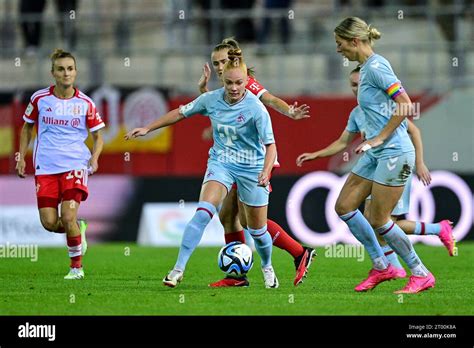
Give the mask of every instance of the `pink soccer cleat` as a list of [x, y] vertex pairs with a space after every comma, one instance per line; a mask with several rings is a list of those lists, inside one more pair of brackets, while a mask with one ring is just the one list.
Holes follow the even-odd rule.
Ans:
[[302, 255], [298, 256], [294, 261], [296, 270], [296, 275], [294, 281], [294, 286], [297, 286], [303, 282], [303, 278], [306, 277], [309, 268], [311, 264], [316, 253], [314, 249], [308, 247], [304, 247], [304, 251]]
[[404, 268], [395, 268], [396, 272], [396, 278], [404, 278], [408, 275], [407, 274]]
[[439, 237], [441, 241], [445, 246], [448, 250], [450, 256], [454, 256], [454, 250], [456, 241], [455, 240], [452, 233], [452, 227], [453, 223], [449, 220], [442, 220], [440, 223], [441, 227], [441, 230], [439, 234]]
[[425, 277], [416, 276], [414, 275], [410, 276], [409, 280], [406, 286], [399, 290], [393, 293], [400, 294], [407, 294], [418, 293], [422, 291], [426, 290], [435, 286], [435, 279], [431, 272]]
[[249, 286], [249, 282], [247, 278], [246, 277], [236, 278], [227, 277], [219, 281], [209, 284], [209, 287], [247, 287]]
[[374, 288], [379, 284], [385, 281], [391, 280], [399, 278], [397, 275], [397, 269], [390, 264], [386, 269], [382, 270], [371, 269], [368, 278], [355, 287], [355, 291], [362, 292], [370, 290]]

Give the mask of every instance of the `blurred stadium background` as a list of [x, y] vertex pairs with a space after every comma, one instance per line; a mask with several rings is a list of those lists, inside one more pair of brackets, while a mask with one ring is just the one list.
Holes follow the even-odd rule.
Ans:
[[[23, 113], [32, 92], [51, 84], [49, 54], [56, 46], [70, 50], [78, 60], [77, 86], [94, 99], [107, 125], [104, 134], [106, 145], [100, 160], [99, 172], [89, 179], [90, 196], [80, 209], [80, 216], [90, 221], [89, 240], [97, 243], [107, 241], [138, 241], [143, 244], [178, 246], [184, 226], [193, 214], [193, 205], [197, 200], [211, 142], [202, 139], [202, 132], [209, 124], [207, 118], [197, 117], [150, 136], [146, 140], [124, 143], [123, 133], [193, 99], [198, 95], [197, 81], [213, 47], [225, 37], [233, 36], [240, 41], [247, 62], [256, 69], [258, 80], [270, 91], [290, 103], [296, 101], [311, 105], [311, 119], [293, 121], [270, 110], [277, 141], [281, 166], [274, 174], [269, 216], [306, 244], [319, 245], [353, 241], [344, 224], [339, 221], [332, 208], [344, 176], [357, 159], [352, 151], [331, 159], [312, 162], [300, 168], [295, 165], [296, 156], [323, 147], [339, 136], [356, 101], [348, 85], [348, 75], [356, 63], [346, 63], [336, 52], [332, 29], [346, 16], [359, 16], [377, 27], [383, 33], [374, 50], [388, 58], [412, 99], [420, 104], [421, 118], [414, 121], [423, 133], [425, 161], [435, 178], [430, 188], [423, 188], [415, 178], [410, 217], [428, 222], [449, 218], [455, 222], [457, 239], [473, 239], [474, 133], [474, 4], [469, 0], [371, 1], [292, 0], [287, 7], [270, 9], [265, 6], [272, 1], [168, 0], [78, 0], [61, 11], [55, 1], [47, 0], [42, 13], [21, 12], [21, 0], [0, 0], [0, 243], [33, 243], [43, 245], [65, 245], [62, 236], [48, 233], [41, 227], [37, 212], [31, 155], [27, 163], [28, 179], [22, 180], [15, 176], [15, 159]], [[218, 245], [224, 243], [218, 224], [215, 220], [201, 244]], [[35, 24], [42, 29], [37, 47], [26, 41], [22, 27]], [[266, 34], [262, 29], [266, 16], [273, 24]], [[437, 244], [436, 237], [423, 239], [425, 243]], [[218, 83], [213, 75], [210, 88], [218, 88]], [[289, 36], [281, 36], [286, 24]]]

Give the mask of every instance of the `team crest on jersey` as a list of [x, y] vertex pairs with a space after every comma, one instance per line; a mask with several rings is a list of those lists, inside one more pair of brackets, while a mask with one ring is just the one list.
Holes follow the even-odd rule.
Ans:
[[32, 104], [30, 103], [32, 102], [30, 102], [27, 107], [25, 113], [28, 116], [30, 116], [32, 111], [33, 111], [34, 108]]
[[242, 123], [245, 122], [245, 117], [241, 114], [239, 114], [238, 118], [237, 116], [237, 121], [238, 123]]
[[73, 118], [71, 121], [71, 125], [74, 129], [75, 128], [79, 127], [80, 123], [80, 119], [78, 118]]

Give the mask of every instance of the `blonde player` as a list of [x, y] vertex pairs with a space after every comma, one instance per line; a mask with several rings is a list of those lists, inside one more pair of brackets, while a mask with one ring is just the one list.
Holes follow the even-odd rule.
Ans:
[[[297, 286], [303, 282], [315, 254], [315, 249], [304, 247], [290, 236], [279, 224], [268, 218], [267, 225], [268, 231], [272, 237], [273, 245], [288, 252], [293, 258], [296, 271], [293, 285]], [[243, 207], [237, 198], [237, 188], [235, 183], [223, 203], [219, 213], [220, 220], [224, 228], [226, 244], [235, 241], [245, 242], [245, 236], [243, 230], [246, 223]], [[309, 107], [305, 104], [300, 105], [296, 102], [291, 106], [281, 99], [273, 95], [256, 80], [253, 70], [249, 68], [246, 89], [259, 98], [264, 105], [272, 108], [278, 112], [295, 120], [309, 118]], [[211, 54], [212, 66], [218, 78], [222, 79], [224, 68], [229, 59], [228, 51], [240, 51], [239, 43], [232, 38], [226, 38], [219, 44], [215, 46]], [[225, 287], [246, 286], [250, 284], [245, 276], [241, 278], [228, 277], [208, 285], [212, 287]], [[204, 64], [203, 73], [199, 82], [199, 89], [201, 93], [209, 92], [207, 86], [211, 73], [210, 65]], [[208, 127], [203, 134], [204, 139], [212, 139], [212, 127]], [[273, 168], [280, 167], [277, 160]]]

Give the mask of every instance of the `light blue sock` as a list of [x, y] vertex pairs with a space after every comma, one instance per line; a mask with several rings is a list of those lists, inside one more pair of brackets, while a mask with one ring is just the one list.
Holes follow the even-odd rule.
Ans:
[[410, 269], [414, 275], [421, 276], [426, 276], [428, 273], [428, 271], [421, 261], [414, 249], [411, 242], [407, 236], [399, 226], [393, 221], [390, 221], [378, 228], [376, 228], [376, 232], [380, 234], [390, 246], [404, 261]]
[[379, 270], [387, 268], [389, 263], [382, 250], [378, 242], [373, 229], [367, 220], [359, 210], [356, 210], [349, 213], [339, 216], [348, 226], [351, 232], [359, 242], [363, 244], [369, 255], [372, 261], [374, 268]]
[[254, 241], [255, 247], [261, 259], [261, 266], [266, 267], [271, 265], [272, 245], [272, 239], [270, 235], [267, 231], [267, 224], [265, 226], [259, 229], [253, 229], [249, 228], [245, 229], [252, 237]]
[[211, 220], [213, 215], [216, 213], [216, 207], [212, 204], [204, 201], [198, 202], [198, 207], [193, 217], [185, 227], [177, 261], [174, 268], [184, 271], [187, 263], [192, 253], [199, 243], [206, 227]]
[[387, 244], [383, 246], [382, 245], [382, 249], [389, 262], [396, 268], [400, 268], [399, 269], [403, 268], [398, 258], [398, 256], [391, 247]]
[[441, 230], [441, 224], [437, 223], [428, 223], [428, 224], [421, 222], [416, 222], [416, 225], [414, 233], [416, 235], [439, 235], [439, 234]]

